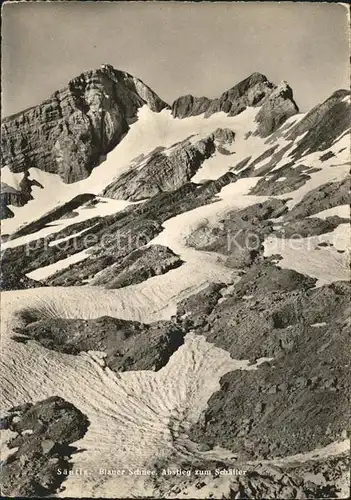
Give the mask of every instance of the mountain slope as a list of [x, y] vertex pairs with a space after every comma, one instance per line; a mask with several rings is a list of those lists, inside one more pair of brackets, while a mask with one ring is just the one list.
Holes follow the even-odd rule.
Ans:
[[[53, 395], [69, 403], [89, 420], [89, 427], [76, 443], [79, 453], [71, 454], [70, 465], [91, 471], [87, 476], [69, 475], [57, 493], [61, 497], [80, 497], [83, 490], [90, 497], [132, 496], [159, 498], [342, 498], [347, 496], [347, 425], [346, 418], [348, 306], [350, 294], [349, 241], [350, 93], [341, 90], [306, 114], [298, 114], [288, 85], [276, 86], [256, 73], [213, 102], [181, 98], [172, 111], [127, 78], [128, 96], [139, 106], [128, 134], [86, 178], [66, 184], [58, 174], [30, 167], [28, 179], [36, 181], [26, 206], [8, 205], [14, 216], [2, 221], [4, 233], [2, 276], [2, 335], [3, 355], [0, 382], [6, 409], [27, 402], [46, 406]], [[155, 470], [153, 476], [100, 473], [101, 469]], [[23, 177], [4, 166], [4, 183], [16, 190]], [[161, 474], [167, 470], [189, 470], [189, 475]], [[6, 482], [9, 494], [17, 491], [12, 479]], [[211, 471], [206, 476], [196, 477], [194, 469]], [[227, 473], [229, 469], [246, 471], [239, 476]], [[38, 461], [46, 465], [45, 447]]]

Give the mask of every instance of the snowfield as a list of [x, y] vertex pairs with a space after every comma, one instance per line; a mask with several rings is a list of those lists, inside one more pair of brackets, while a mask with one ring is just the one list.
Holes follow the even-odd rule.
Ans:
[[313, 215], [313, 216], [310, 217], [318, 217], [324, 219], [328, 217], [334, 216], [338, 216], [341, 218], [350, 218], [350, 206], [348, 205], [341, 205], [339, 206], [328, 209], [325, 210]]
[[[112, 496], [117, 490], [123, 497], [131, 486], [130, 481], [116, 485], [116, 479], [106, 476], [97, 479], [99, 469], [103, 466], [108, 469], [147, 467], [155, 457], [161, 458], [173, 452], [184, 454], [190, 453], [182, 440], [191, 425], [196, 422], [212, 393], [219, 389], [219, 378], [230, 370], [243, 369], [254, 370], [266, 359], [259, 360], [255, 365], [249, 364], [249, 360], [234, 361], [227, 352], [212, 345], [201, 336], [188, 334], [183, 345], [173, 355], [166, 366], [157, 372], [148, 371], [115, 373], [101, 366], [101, 360], [96, 361], [93, 353], [76, 356], [62, 354], [46, 349], [32, 341], [25, 345], [13, 341], [10, 337], [14, 325], [19, 324], [16, 315], [19, 299], [23, 307], [32, 305], [26, 300], [31, 294], [7, 293], [3, 311], [3, 329], [2, 337], [6, 354], [1, 363], [1, 385], [6, 388], [3, 393], [3, 404], [8, 407], [27, 401], [35, 401], [56, 394], [71, 402], [89, 417], [90, 426], [84, 438], [76, 443], [83, 451], [74, 457], [75, 467], [94, 471], [90, 478], [70, 477], [65, 483], [65, 496], [81, 496], [82, 490], [86, 496]], [[133, 488], [141, 488], [142, 484], [136, 483]]]
[[[316, 286], [322, 286], [337, 281], [350, 281], [350, 245], [349, 224], [340, 224], [333, 232], [307, 238], [287, 239], [272, 237], [267, 237], [264, 243], [265, 250], [264, 255], [268, 257], [275, 254], [280, 254], [282, 257], [278, 265], [283, 268], [292, 269], [301, 273], [318, 279]], [[326, 242], [329, 246], [317, 246]]]
[[[223, 188], [213, 202], [169, 219], [163, 225], [163, 231], [147, 245], [165, 245], [184, 261], [181, 266], [137, 284], [114, 290], [89, 285], [66, 287], [44, 287], [3, 292], [1, 306], [2, 313], [1, 334], [2, 354], [0, 380], [4, 408], [28, 401], [38, 401], [57, 394], [72, 403], [89, 418], [90, 426], [84, 438], [76, 443], [81, 452], [73, 456], [74, 467], [93, 471], [87, 476], [70, 476], [64, 483], [65, 489], [58, 497], [94, 497], [154, 495], [143, 477], [115, 477], [99, 474], [99, 469], [149, 468], [154, 459], [200, 456], [229, 458], [233, 453], [217, 448], [210, 452], [201, 452], [187, 437], [187, 430], [197, 422], [211, 395], [220, 388], [219, 381], [225, 373], [235, 370], [259, 370], [264, 358], [251, 365], [248, 360], [233, 360], [228, 352], [207, 342], [203, 336], [188, 332], [184, 343], [171, 357], [167, 365], [157, 372], [149, 371], [112, 372], [93, 351], [75, 356], [48, 350], [33, 340], [23, 344], [13, 340], [14, 329], [22, 325], [20, 313], [27, 310], [36, 313], [39, 318], [74, 318], [89, 319], [107, 316], [147, 323], [173, 317], [179, 301], [206, 287], [210, 283], [222, 282], [230, 286], [239, 279], [238, 271], [225, 266], [224, 257], [214, 252], [199, 251], [186, 245], [186, 237], [205, 223], [218, 224], [228, 211], [237, 210], [274, 198], [288, 200], [289, 211], [311, 190], [327, 182], [335, 182], [345, 179], [349, 172], [345, 152], [321, 163], [320, 152], [307, 155], [296, 163], [321, 170], [310, 173], [311, 179], [295, 191], [274, 197], [250, 195], [250, 191], [261, 177], [241, 178]], [[255, 131], [255, 117], [258, 109], [248, 109], [236, 117], [229, 117], [223, 113], [217, 113], [206, 119], [202, 116], [174, 120], [169, 109], [155, 114], [145, 106], [139, 110], [138, 120], [120, 144], [108, 154], [107, 160], [93, 171], [89, 178], [73, 184], [65, 184], [58, 175], [45, 173], [35, 168], [30, 169], [30, 176], [42, 184], [43, 188], [33, 187], [33, 200], [23, 207], [10, 207], [16, 217], [2, 221], [2, 231], [9, 234], [83, 192], [99, 195], [104, 188], [129, 168], [133, 159], [161, 145], [168, 147], [194, 134], [197, 140], [220, 128], [230, 128], [237, 136], [230, 148], [231, 155], [216, 154], [205, 161], [192, 180], [196, 182], [218, 178], [247, 156], [254, 160], [271, 146], [269, 141], [246, 133]], [[264, 256], [280, 254], [282, 258], [277, 265], [317, 278], [319, 286], [339, 280], [349, 280], [349, 224], [340, 224], [333, 232], [297, 240], [281, 239], [270, 236], [264, 241]], [[35, 241], [79, 222], [116, 213], [129, 206], [130, 202], [99, 197], [97, 204], [90, 208], [79, 207], [76, 217], [59, 220], [34, 233], [3, 243], [3, 250]], [[40, 280], [89, 257], [89, 250], [84, 250], [58, 262], [29, 272], [28, 278]], [[321, 212], [313, 217], [325, 218], [332, 215], [350, 216], [346, 205]], [[14, 187], [21, 181], [20, 174], [12, 174], [5, 168], [3, 181]], [[319, 452], [328, 456], [345, 451], [345, 443], [339, 443]], [[50, 245], [57, 245], [89, 230], [85, 229], [64, 238], [54, 240]], [[229, 479], [218, 479], [219, 491], [229, 491]], [[288, 161], [292, 146], [273, 170], [278, 170]], [[331, 149], [337, 153], [346, 145], [344, 136]], [[311, 456], [289, 457], [274, 463], [314, 458], [311, 451]], [[284, 130], [289, 130], [303, 115], [288, 119]], [[277, 138], [278, 150], [287, 145], [285, 134]], [[194, 497], [206, 498], [206, 488], [200, 492], [190, 490]], [[267, 160], [262, 160], [257, 167], [264, 165]], [[318, 246], [322, 241], [329, 246]]]
[[[47, 173], [36, 168], [29, 169], [31, 179], [37, 180], [44, 188], [34, 186], [32, 194], [34, 199], [23, 207], [17, 207], [9, 206], [16, 216], [11, 219], [2, 220], [2, 232], [6, 234], [16, 231], [21, 226], [40, 217], [45, 213], [66, 202], [80, 194], [89, 193], [98, 195], [104, 188], [128, 169], [132, 160], [142, 154], [147, 154], [160, 145], [170, 147], [177, 142], [182, 141], [192, 135], [202, 138], [220, 128], [229, 128], [235, 131], [239, 128], [241, 135], [253, 129], [253, 121], [258, 109], [248, 109], [236, 117], [229, 117], [224, 113], [217, 113], [205, 119], [201, 116], [179, 119], [173, 118], [170, 110], [164, 110], [159, 113], [153, 112], [145, 105], [139, 109], [137, 122], [132, 124], [128, 133], [118, 146], [107, 155], [107, 159], [101, 165], [94, 169], [88, 178], [72, 184], [65, 184], [58, 174]], [[16, 187], [24, 174], [12, 174], [7, 168], [4, 172], [3, 182]], [[240, 161], [240, 156], [236, 155], [235, 161]]]
[[[3, 250], [26, 244], [56, 233], [70, 226], [95, 217], [102, 217], [119, 212], [133, 203], [122, 200], [116, 200], [99, 197], [97, 199], [97, 204], [89, 207], [83, 206], [79, 207], [74, 211], [78, 213], [75, 217], [67, 218], [62, 218], [45, 226], [43, 229], [23, 236], [12, 239], [11, 237], [1, 245]], [[5, 219], [4, 223], [8, 220], [13, 220], [11, 219]]]
[[83, 250], [72, 255], [64, 259], [58, 261], [53, 264], [37, 269], [27, 274], [27, 277], [39, 281], [44, 279], [52, 275], [56, 272], [65, 268], [71, 265], [82, 261], [89, 257], [89, 250]]

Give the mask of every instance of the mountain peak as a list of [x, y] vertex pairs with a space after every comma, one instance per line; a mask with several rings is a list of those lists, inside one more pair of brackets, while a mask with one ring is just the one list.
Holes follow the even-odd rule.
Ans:
[[[116, 69], [110, 64], [105, 63], [96, 69], [86, 71], [70, 80], [68, 86], [75, 93], [75, 87], [82, 89], [87, 87], [92, 88], [102, 88], [106, 86], [109, 87], [117, 85], [118, 90], [122, 90], [122, 86], [126, 87], [129, 94], [133, 93], [136, 101], [138, 100], [145, 101], [140, 103], [140, 105], [146, 104], [153, 111], [158, 112], [165, 108], [169, 108], [169, 105], [165, 102], [148, 86], [140, 79], [123, 70]], [[123, 95], [123, 99], [127, 98], [127, 94], [124, 90]]]
[[293, 91], [286, 81], [282, 81], [279, 85], [273, 87], [271, 93], [266, 96], [260, 104], [260, 109], [256, 117], [256, 122], [258, 123], [257, 134], [264, 138], [279, 128], [289, 117], [294, 115], [300, 111], [293, 97]]
[[243, 89], [247, 89], [258, 84], [268, 84], [269, 86], [273, 86], [273, 83], [269, 81], [267, 77], [264, 75], [258, 72], [254, 72], [243, 80], [236, 84], [233, 88]]
[[[15, 115], [8, 117], [3, 121], [2, 132], [2, 157], [4, 165], [9, 165], [13, 172], [24, 172], [34, 165], [38, 168], [47, 172], [59, 174], [65, 182], [75, 182], [89, 176], [93, 168], [100, 164], [106, 158], [106, 154], [118, 144], [128, 131], [131, 124], [136, 121], [139, 108], [146, 105], [155, 113], [169, 107], [154, 91], [140, 80], [126, 72], [117, 70], [111, 64], [103, 64], [100, 68], [86, 71], [70, 80], [65, 88], [58, 90], [40, 104]], [[22, 134], [18, 134], [18, 129], [22, 130]], [[76, 144], [80, 144], [79, 151]], [[42, 135], [37, 133], [42, 130]]]
[[[236, 116], [248, 107], [254, 107], [259, 106], [264, 107], [258, 118], [259, 127], [258, 134], [265, 136], [272, 132], [277, 128], [290, 116], [298, 112], [298, 108], [293, 98], [293, 93], [291, 87], [284, 81], [277, 86], [270, 82], [266, 76], [258, 72], [254, 72], [249, 76], [223, 93], [219, 98], [211, 99], [204, 97], [197, 98], [191, 95], [183, 96], [177, 99], [172, 106], [172, 112], [175, 117], [181, 118], [203, 114], [207, 117], [218, 112], [224, 112], [231, 116]], [[267, 124], [263, 123], [267, 117]]]

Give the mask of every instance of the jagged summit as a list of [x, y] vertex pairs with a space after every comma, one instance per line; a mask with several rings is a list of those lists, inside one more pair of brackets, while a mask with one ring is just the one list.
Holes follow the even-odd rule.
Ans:
[[[125, 71], [115, 69], [112, 65], [104, 63], [99, 68], [88, 70], [71, 79], [63, 89], [58, 90], [40, 104], [4, 119], [1, 133], [2, 166], [7, 166], [12, 173], [25, 172], [34, 167], [49, 173], [59, 174], [66, 183], [76, 182], [90, 176], [93, 169], [105, 160], [108, 153], [117, 146], [127, 133], [131, 124], [137, 120], [138, 110], [145, 105], [155, 113], [171, 107], [141, 80]], [[182, 96], [175, 100], [171, 108], [172, 115], [176, 118], [184, 118], [203, 114], [205, 118], [222, 111], [230, 117], [236, 116], [249, 107], [257, 107], [256, 129], [251, 132], [265, 138], [276, 130], [291, 116], [298, 112], [291, 87], [284, 81], [277, 85], [271, 83], [265, 75], [255, 72], [226, 91], [219, 98], [196, 97], [189, 95]], [[343, 99], [345, 91], [338, 91], [331, 96], [328, 108]], [[313, 116], [324, 113], [325, 104], [321, 104], [309, 117], [308, 121], [314, 120]], [[345, 108], [342, 102], [338, 107]]]
[[[293, 98], [293, 93], [291, 88], [286, 82], [282, 82], [278, 87], [269, 81], [265, 75], [256, 72], [251, 75], [223, 93], [219, 98], [211, 99], [204, 97], [197, 98], [191, 95], [182, 96], [175, 101], [172, 106], [172, 112], [175, 117], [181, 118], [203, 114], [206, 118], [217, 112], [222, 111], [226, 113], [230, 116], [234, 116], [242, 112], [249, 106], [263, 106], [264, 108], [258, 120], [259, 126], [258, 133], [263, 136], [267, 136], [277, 128], [290, 116], [298, 112], [298, 108]], [[266, 119], [268, 123], [263, 123]]]
[[189, 94], [176, 99], [172, 105], [172, 112], [175, 117], [183, 118], [189, 116], [193, 116], [205, 113], [206, 117], [219, 111], [223, 111], [231, 116], [238, 114], [248, 106], [254, 105], [261, 101], [275, 86], [262, 74], [258, 73], [254, 73], [226, 91], [218, 98], [211, 99], [206, 97], [196, 97]]
[[238, 93], [239, 95], [243, 95], [249, 88], [254, 86], [260, 83], [266, 84], [271, 87], [275, 86], [274, 85], [273, 83], [269, 81], [267, 77], [261, 73], [257, 72], [254, 72], [246, 78], [237, 84], [233, 86], [230, 90], [226, 91], [228, 92], [232, 91]]

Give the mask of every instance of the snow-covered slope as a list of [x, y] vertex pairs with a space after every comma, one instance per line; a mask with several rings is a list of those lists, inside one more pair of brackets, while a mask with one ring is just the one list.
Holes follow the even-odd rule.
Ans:
[[[6, 234], [14, 232], [21, 226], [41, 216], [55, 207], [68, 201], [75, 196], [84, 193], [92, 193], [97, 195], [116, 178], [126, 171], [133, 160], [141, 155], [146, 155], [159, 146], [167, 148], [192, 136], [193, 142], [197, 136], [200, 139], [213, 132], [218, 128], [228, 128], [238, 133], [239, 151], [235, 151], [235, 158], [221, 158], [224, 163], [223, 174], [232, 165], [250, 154], [260, 153], [264, 147], [263, 140], [257, 137], [251, 137], [245, 141], [245, 135], [255, 129], [254, 119], [258, 109], [248, 109], [236, 117], [229, 117], [224, 113], [218, 113], [204, 120], [203, 116], [187, 118], [183, 120], [174, 118], [169, 110], [164, 110], [159, 113], [152, 112], [146, 105], [138, 110], [138, 120], [131, 127], [129, 132], [122, 142], [112, 151], [108, 154], [106, 159], [100, 166], [93, 170], [88, 178], [68, 185], [56, 174], [47, 173], [34, 168], [29, 169], [30, 177], [38, 181], [44, 188], [34, 187], [32, 195], [34, 199], [30, 201], [23, 207], [10, 207], [15, 214], [14, 218], [2, 220], [2, 232]], [[3, 182], [16, 187], [22, 174], [12, 174], [6, 166], [3, 170]], [[200, 175], [200, 179], [207, 178]]]

